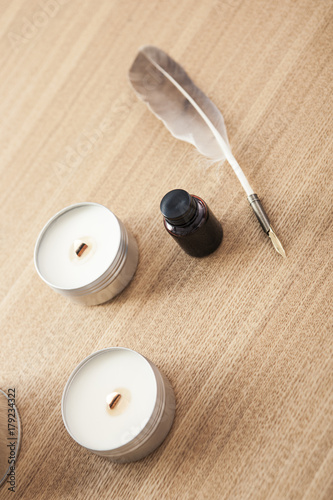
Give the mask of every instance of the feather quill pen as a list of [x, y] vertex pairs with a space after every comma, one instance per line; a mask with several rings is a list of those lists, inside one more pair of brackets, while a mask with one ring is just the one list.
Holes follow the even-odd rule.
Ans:
[[151, 110], [165, 125], [174, 137], [193, 144], [202, 155], [214, 161], [222, 161], [227, 160], [233, 169], [247, 195], [248, 200], [256, 215], [264, 231], [270, 238], [276, 251], [285, 258], [285, 252], [273, 229], [258, 197], [254, 192], [240, 166], [232, 154], [223, 117], [221, 113], [215, 105], [193, 82], [182, 67], [163, 51], [153, 46], [145, 46], [140, 49], [129, 71], [130, 82], [138, 96], [146, 103]]

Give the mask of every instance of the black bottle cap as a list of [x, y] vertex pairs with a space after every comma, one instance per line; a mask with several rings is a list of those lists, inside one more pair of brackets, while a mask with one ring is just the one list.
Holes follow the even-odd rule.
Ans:
[[167, 221], [171, 224], [176, 226], [180, 226], [189, 223], [195, 216], [197, 211], [197, 207], [195, 199], [186, 191], [181, 189], [176, 189], [169, 192], [165, 195], [161, 201], [160, 205], [160, 209], [163, 215]]

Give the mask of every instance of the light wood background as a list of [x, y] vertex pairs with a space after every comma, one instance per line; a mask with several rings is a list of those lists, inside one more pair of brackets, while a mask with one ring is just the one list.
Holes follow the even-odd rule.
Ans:
[[[0, 498], [49, 499], [64, 498], [161, 499], [333, 499], [333, 378], [331, 222], [332, 154], [332, 2], [324, 0], [236, 0], [214, 1], [176, 0], [160, 1], [0, 0], [1, 49], [0, 53], [1, 287], [0, 388], [15, 387], [24, 429], [22, 447], [16, 470], [17, 488], [16, 497], [2, 488]], [[85, 451], [72, 441], [62, 423], [60, 404], [65, 381], [77, 363], [96, 349], [121, 345], [137, 350], [149, 358], [169, 377], [177, 396], [177, 415], [169, 437], [153, 455], [138, 463], [119, 466]], [[136, 235], [140, 250], [139, 268], [130, 286], [110, 304], [93, 308], [75, 306], [53, 292], [38, 278], [33, 265], [34, 243], [44, 223], [61, 208], [78, 201], [95, 201], [110, 207]], [[277, 255], [252, 214], [240, 185], [228, 164], [211, 166], [187, 144], [176, 141], [137, 98], [128, 83], [127, 73], [140, 45], [155, 44], [170, 53], [223, 111], [233, 151], [263, 202], [289, 257], [285, 261]], [[223, 224], [224, 242], [214, 255], [201, 261], [185, 256], [163, 229], [158, 202], [168, 190], [180, 187], [204, 198]], [[109, 125], [102, 136], [97, 131], [105, 119]]]

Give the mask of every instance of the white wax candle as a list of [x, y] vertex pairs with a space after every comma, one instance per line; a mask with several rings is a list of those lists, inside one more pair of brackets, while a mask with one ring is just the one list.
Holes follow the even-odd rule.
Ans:
[[[121, 232], [118, 219], [112, 212], [102, 205], [86, 203], [71, 207], [60, 213], [48, 223], [46, 230], [43, 230], [36, 254], [36, 268], [43, 279], [54, 288], [67, 289], [74, 289], [82, 287], [98, 279], [109, 267], [117, 254], [121, 239]], [[87, 248], [79, 258], [75, 251], [76, 246], [80, 241], [87, 244]]]
[[[122, 348], [114, 348], [98, 352], [87, 359], [78, 369], [69, 383], [63, 402], [63, 416], [68, 430], [74, 439], [83, 446], [96, 451], [111, 450], [123, 446], [137, 436], [146, 425], [153, 412], [156, 403], [157, 391], [156, 379], [152, 367], [144, 357], [133, 351]], [[107, 396], [118, 391], [122, 396], [114, 410], [109, 409], [107, 403]]]

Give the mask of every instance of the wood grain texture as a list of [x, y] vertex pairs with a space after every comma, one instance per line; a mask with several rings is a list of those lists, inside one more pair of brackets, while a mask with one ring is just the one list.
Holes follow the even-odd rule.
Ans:
[[[2, 487], [0, 498], [49, 499], [93, 498], [138, 499], [329, 499], [333, 497], [333, 476], [332, 249], [332, 2], [324, 0], [290, 0], [160, 1], [0, 0], [0, 132], [1, 209], [0, 312], [1, 327], [0, 388], [16, 387], [23, 426], [23, 443], [17, 466], [17, 491], [14, 497]], [[71, 440], [62, 423], [60, 403], [64, 384], [77, 363], [96, 349], [122, 345], [146, 354], [169, 378], [177, 395], [177, 415], [167, 441], [149, 458], [134, 464], [116, 465], [83, 450]], [[39, 232], [46, 221], [61, 208], [78, 201], [95, 201], [110, 207], [136, 235], [140, 250], [140, 263], [132, 284], [110, 304], [92, 308], [75, 306], [53, 292], [38, 278], [33, 265], [33, 248]], [[241, 187], [228, 165], [209, 165], [189, 145], [176, 141], [135, 96], [127, 81], [127, 72], [140, 45], [152, 43], [169, 52], [223, 111], [233, 152], [262, 200], [288, 255], [285, 261], [276, 254], [252, 214]], [[204, 198], [224, 225], [224, 244], [209, 258], [197, 260], [184, 255], [163, 229], [158, 201], [169, 190], [179, 186]]]

